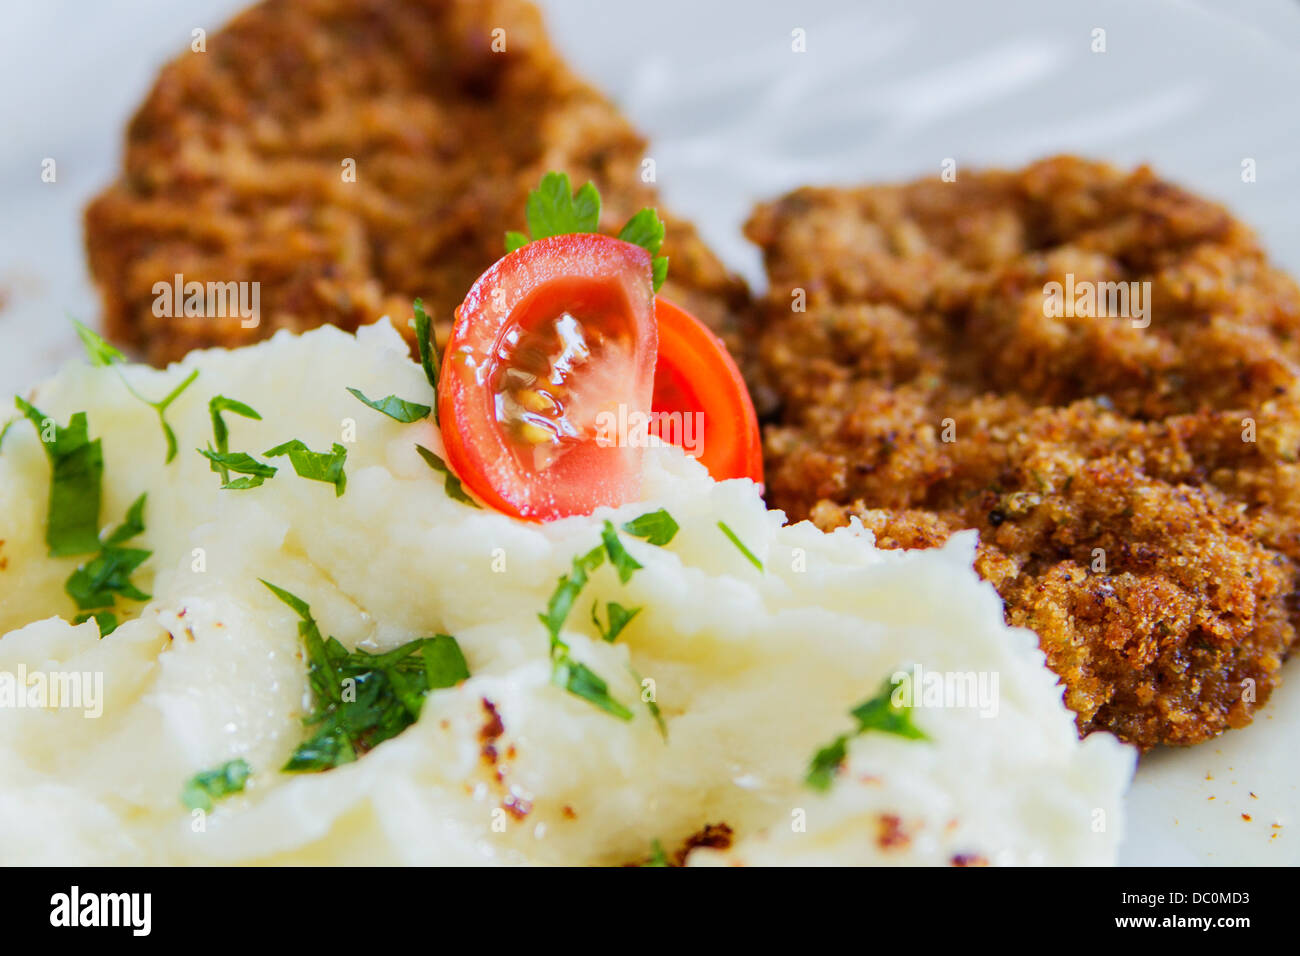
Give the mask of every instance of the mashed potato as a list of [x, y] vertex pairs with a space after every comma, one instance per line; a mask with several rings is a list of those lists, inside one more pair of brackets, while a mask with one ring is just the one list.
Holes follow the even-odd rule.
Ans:
[[[78, 625], [63, 583], [84, 558], [48, 558], [44, 538], [51, 469], [32, 425], [13, 425], [0, 456], [0, 675], [103, 675], [99, 708], [0, 706], [0, 861], [7, 864], [272, 863], [617, 864], [647, 860], [656, 840], [671, 858], [708, 825], [727, 825], [686, 858], [690, 864], [1112, 863], [1121, 834], [1120, 798], [1132, 772], [1132, 752], [1103, 734], [1081, 741], [1032, 633], [1005, 627], [998, 595], [972, 572], [973, 536], [960, 534], [940, 551], [878, 551], [860, 527], [825, 535], [806, 523], [787, 527], [748, 481], [717, 483], [675, 448], [651, 449], [644, 468], [643, 501], [592, 516], [531, 525], [454, 500], [414, 446], [441, 447], [433, 423], [401, 424], [360, 404], [344, 388], [428, 402], [429, 386], [387, 323], [351, 335], [329, 328], [236, 351], [197, 352], [164, 373], [130, 366], [123, 373], [142, 395], [162, 396], [196, 368], [201, 374], [167, 412], [181, 451], [168, 466], [156, 414], [126, 391], [115, 369], [70, 367], [35, 393], [33, 403], [61, 425], [83, 409], [105, 452], [101, 524], [115, 527], [141, 492], [148, 492], [141, 546], [154, 552], [132, 579], [153, 598], [119, 606], [123, 624], [102, 640], [94, 620]], [[430, 692], [417, 723], [351, 763], [320, 773], [282, 773], [312, 704], [297, 616], [258, 582], [263, 577], [307, 601], [322, 630], [350, 648], [381, 650], [440, 631], [457, 637], [472, 676], [455, 687]], [[643, 566], [624, 584], [609, 563], [593, 572], [565, 625], [564, 640], [635, 715], [624, 722], [552, 683], [547, 631], [537, 618], [574, 558], [598, 545], [604, 518], [621, 523], [663, 507], [681, 527], [666, 547], [621, 534], [625, 549]], [[932, 675], [973, 674], [996, 680], [996, 697], [979, 707], [919, 699], [910, 714], [926, 740], [872, 731], [847, 737], [846, 760], [826, 791], [804, 782], [813, 754], [855, 726], [849, 712], [899, 671], [917, 666]], [[294, 438], [317, 450], [346, 446], [347, 492], [297, 476], [284, 458], [277, 476], [254, 490], [225, 490], [196, 449], [212, 440], [207, 401], [218, 393], [252, 405], [262, 421], [228, 416], [231, 449], [257, 453]], [[181, 805], [186, 781], [238, 757], [253, 769], [244, 788], [204, 812]], [[643, 608], [613, 644], [601, 640], [590, 619], [593, 600]], [[718, 528], [722, 520], [764, 565], [760, 572]], [[665, 740], [644, 700], [652, 695], [663, 713]]]

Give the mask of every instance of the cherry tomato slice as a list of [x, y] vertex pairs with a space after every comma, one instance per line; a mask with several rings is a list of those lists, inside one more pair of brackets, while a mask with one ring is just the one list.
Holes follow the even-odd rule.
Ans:
[[640, 416], [640, 435], [644, 435], [651, 401], [657, 347], [651, 257], [642, 247], [597, 234], [572, 234], [533, 241], [500, 260], [478, 279], [457, 311], [439, 382], [438, 409], [448, 463], [468, 489], [490, 506], [513, 516], [546, 521], [632, 500], [638, 495], [644, 442], [629, 439], [625, 428]]
[[755, 410], [740, 372], [721, 340], [691, 314], [660, 297], [655, 302], [659, 346], [652, 407], [652, 430], [664, 440], [679, 445], [698, 458], [715, 480], [748, 477], [761, 484], [763, 480], [761, 439]]

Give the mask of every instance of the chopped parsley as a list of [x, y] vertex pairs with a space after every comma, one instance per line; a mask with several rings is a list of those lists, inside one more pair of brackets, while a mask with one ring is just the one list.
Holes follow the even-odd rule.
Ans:
[[74, 620], [78, 625], [94, 617], [99, 627], [101, 638], [110, 635], [119, 623], [114, 610], [118, 597], [136, 601], [148, 601], [150, 597], [131, 582], [130, 577], [153, 553], [146, 550], [120, 546], [145, 531], [144, 514], [146, 495], [142, 494], [130, 507], [123, 523], [106, 537], [98, 554], [92, 560], [77, 568], [65, 583], [65, 591], [73, 599], [81, 613]]
[[429, 449], [417, 443], [415, 447], [420, 455], [429, 467], [444, 474], [444, 488], [449, 497], [453, 499], [476, 508], [481, 508], [481, 505], [466, 492], [461, 481], [450, 469], [442, 459]]
[[469, 677], [466, 661], [455, 638], [447, 635], [416, 639], [384, 653], [372, 654], [363, 650], [349, 651], [334, 637], [324, 638], [305, 601], [263, 579], [262, 583], [300, 616], [298, 631], [305, 645], [314, 709], [302, 722], [312, 731], [282, 769], [286, 772], [320, 772], [354, 760], [377, 745], [398, 735], [418, 719], [427, 693], [433, 690], [450, 687]]
[[[153, 401], [142, 395], [133, 387], [119, 368], [117, 373], [123, 384], [133, 396], [156, 411], [163, 432], [167, 450], [164, 464], [169, 464], [177, 455], [177, 441], [173, 430], [166, 420], [165, 414], [170, 405], [198, 378], [199, 370], [195, 370], [179, 385], [161, 400]], [[116, 366], [125, 362], [125, 356], [96, 333], [77, 320], [71, 319], [92, 365], [96, 367]]]
[[72, 414], [67, 427], [59, 426], [31, 404], [16, 396], [15, 404], [34, 425], [51, 466], [51, 479], [47, 510], [46, 539], [49, 555], [55, 557], [91, 553], [99, 550], [99, 520], [103, 466], [102, 443], [100, 439], [89, 440], [86, 412]]
[[187, 782], [182, 790], [181, 799], [184, 806], [191, 810], [199, 809], [207, 812], [211, 812], [215, 800], [243, 791], [247, 780], [251, 776], [252, 770], [248, 763], [240, 757], [226, 763], [216, 769], [198, 773]]
[[546, 612], [538, 615], [539, 619], [547, 629], [551, 640], [552, 653], [555, 653], [557, 647], [567, 649], [560, 637], [560, 632], [578, 595], [587, 583], [589, 574], [601, 565], [604, 559], [604, 549], [603, 545], [573, 559], [571, 572], [561, 577], [556, 588], [549, 599]]
[[763, 564], [746, 546], [725, 522], [718, 521], [717, 526], [749, 562], [761, 572], [764, 570]]
[[[278, 470], [275, 466], [268, 465], [243, 452], [217, 452], [209, 449], [198, 449], [199, 453], [210, 460], [216, 466], [212, 469], [219, 472], [224, 476], [222, 490], [245, 490], [262, 485], [266, 479], [274, 476]], [[247, 477], [230, 480], [228, 474], [231, 470]]]
[[263, 453], [264, 457], [271, 458], [287, 455], [295, 471], [301, 478], [334, 485], [336, 497], [343, 495], [346, 489], [347, 481], [345, 470], [347, 451], [343, 445], [334, 443], [330, 452], [313, 452], [304, 442], [295, 439], [276, 446]]
[[417, 298], [413, 303], [414, 315], [413, 323], [420, 362], [426, 377], [435, 394], [435, 403], [431, 408], [435, 424], [440, 422], [436, 404], [439, 377], [438, 358], [436, 351], [436, 344], [433, 340], [432, 324], [430, 318], [423, 308], [422, 300]]
[[548, 601], [547, 612], [537, 615], [549, 633], [552, 664], [552, 682], [620, 719], [632, 720], [632, 712], [610, 695], [606, 682], [587, 667], [570, 656], [568, 646], [559, 635], [570, 613], [578, 595], [588, 582], [589, 574], [603, 563], [607, 547], [603, 544], [573, 559], [571, 571], [560, 578], [556, 588]]
[[644, 567], [627, 552], [619, 539], [612, 523], [606, 519], [602, 532], [602, 541], [611, 563], [617, 570], [621, 583], [627, 584], [633, 573]]
[[[208, 402], [208, 414], [212, 419], [212, 437], [217, 446], [217, 453], [223, 455], [230, 452], [230, 429], [226, 427], [226, 420], [221, 417], [221, 412], [228, 411], [247, 419], [261, 421], [261, 415], [257, 414], [257, 410], [224, 395], [214, 395]], [[221, 475], [221, 488], [230, 488], [230, 469], [213, 459], [211, 470]], [[254, 488], [262, 483], [258, 480], [256, 484], [242, 484], [239, 488]], [[277, 472], [272, 468], [269, 475], [260, 475], [262, 480]]]
[[347, 391], [367, 406], [401, 423], [412, 423], [428, 416], [432, 410], [431, 406], [410, 402], [393, 395], [389, 395], [379, 400], [371, 400], [359, 389], [348, 387]]
[[651, 855], [647, 862], [640, 865], [643, 867], [659, 867], [657, 868], [669, 867], [672, 865], [669, 860], [665, 851], [659, 839], [652, 840], [651, 851]]
[[852, 709], [849, 714], [857, 721], [857, 728], [850, 733], [841, 735], [817, 752], [812, 759], [805, 781], [813, 789], [823, 791], [829, 789], [835, 776], [846, 759], [848, 742], [853, 737], [872, 731], [891, 734], [913, 740], [926, 740], [931, 739], [912, 722], [912, 708], [894, 705], [892, 698], [894, 684], [887, 679], [879, 692]]
[[623, 720], [632, 720], [633, 713], [609, 694], [607, 683], [583, 664], [570, 658], [566, 651], [555, 659], [552, 675], [552, 682], [616, 717]]
[[606, 615], [608, 623], [608, 627], [602, 625], [598, 615], [598, 601], [592, 603], [591, 616], [593, 623], [604, 641], [613, 643], [630, 622], [643, 609], [639, 607], [629, 609], [624, 607], [616, 602], [608, 602]]
[[644, 538], [651, 545], [664, 546], [671, 542], [679, 529], [679, 525], [664, 508], [642, 515], [635, 519], [622, 525], [622, 530], [636, 537]]
[[[589, 181], [574, 194], [567, 174], [553, 171], [545, 174], [536, 190], [529, 191], [525, 209], [525, 216], [529, 232], [507, 231], [505, 239], [505, 251], [511, 253], [535, 240], [561, 235], [599, 232], [601, 198], [595, 184]], [[645, 248], [653, 256], [652, 269], [655, 292], [661, 287], [667, 275], [668, 259], [656, 255], [661, 247], [665, 233], [665, 226], [654, 208], [643, 208], [626, 223], [618, 235], [619, 239]]]

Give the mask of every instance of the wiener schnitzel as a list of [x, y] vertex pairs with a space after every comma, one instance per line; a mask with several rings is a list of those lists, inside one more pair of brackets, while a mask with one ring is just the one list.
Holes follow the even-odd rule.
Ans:
[[[1295, 590], [1300, 533], [1300, 288], [1268, 262], [1249, 230], [1220, 208], [1160, 179], [1146, 167], [1128, 172], [1063, 156], [1013, 172], [961, 173], [958, 179], [856, 189], [803, 188], [756, 210], [746, 231], [763, 249], [771, 283], [755, 348], [760, 371], [754, 390], [778, 406], [765, 436], [769, 503], [828, 529], [859, 517], [885, 547], [935, 546], [958, 528], [979, 529], [978, 570], [1004, 597], [1008, 621], [1034, 629], [1084, 733], [1103, 728], [1141, 746], [1196, 743], [1247, 723], [1278, 680], [1279, 665], [1296, 638]], [[1122, 289], [1135, 297], [1123, 314], [1103, 314]]]
[[[85, 213], [90, 265], [102, 294], [107, 335], [160, 365], [197, 347], [248, 345], [280, 328], [302, 330], [330, 322], [350, 330], [389, 314], [405, 333], [414, 298], [422, 297], [443, 343], [453, 312], [479, 274], [504, 254], [503, 233], [522, 227], [526, 196], [547, 170], [564, 170], [576, 185], [594, 180], [604, 200], [602, 228], [615, 228], [643, 206], [656, 206], [655, 186], [643, 181], [646, 144], [604, 97], [573, 74], [548, 42], [537, 9], [522, 0], [266, 0], [166, 66], [128, 128], [123, 174]], [[686, 223], [666, 216], [670, 274], [664, 292], [726, 336], [732, 332], [731, 316], [749, 303], [744, 285], [727, 272]], [[155, 283], [173, 285], [176, 274], [186, 283], [259, 282], [260, 315], [257, 327], [245, 328], [238, 317], [155, 313]]]

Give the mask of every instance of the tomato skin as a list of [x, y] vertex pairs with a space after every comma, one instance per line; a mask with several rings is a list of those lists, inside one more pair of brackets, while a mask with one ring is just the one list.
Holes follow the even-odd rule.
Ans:
[[437, 401], [447, 462], [469, 490], [492, 508], [520, 518], [545, 521], [621, 504], [638, 496], [643, 448], [639, 442], [575, 442], [548, 466], [534, 469], [499, 418], [494, 382], [503, 369], [510, 367], [515, 347], [531, 330], [565, 312], [599, 314], [627, 339], [626, 351], [606, 377], [613, 384], [590, 398], [604, 408], [648, 413], [651, 402], [657, 343], [650, 253], [638, 246], [594, 233], [549, 237], [529, 243], [495, 263], [476, 282], [459, 308], [443, 360]]
[[[716, 481], [746, 477], [763, 484], [762, 444], [756, 413], [740, 371], [721, 340], [711, 330], [688, 312], [661, 297], [655, 303], [659, 342], [653, 409], [656, 413], [700, 413], [703, 420], [702, 446], [698, 458]], [[661, 425], [659, 433], [668, 441]]]

